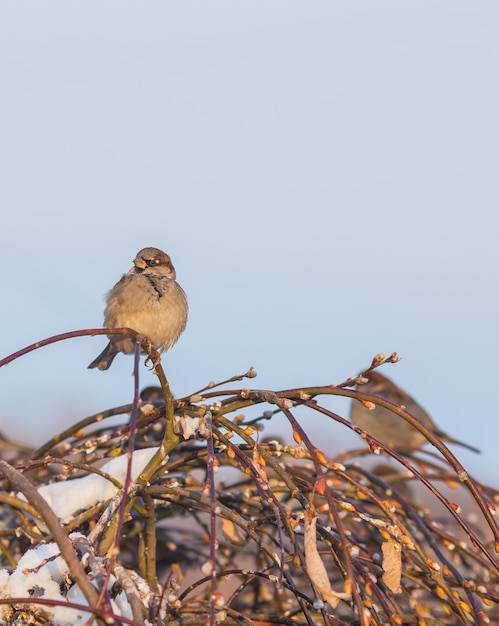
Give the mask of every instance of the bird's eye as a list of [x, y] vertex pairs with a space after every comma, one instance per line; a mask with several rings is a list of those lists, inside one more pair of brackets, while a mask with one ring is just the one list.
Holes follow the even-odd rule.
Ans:
[[145, 260], [146, 264], [150, 267], [157, 265], [160, 262], [156, 259], [151, 259], [149, 260]]

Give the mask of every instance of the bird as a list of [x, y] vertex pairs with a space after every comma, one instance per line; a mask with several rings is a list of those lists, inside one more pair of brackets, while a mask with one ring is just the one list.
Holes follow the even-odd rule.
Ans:
[[[169, 255], [156, 247], [146, 247], [139, 251], [133, 261], [133, 266], [116, 284], [107, 294], [104, 316], [104, 328], [127, 327], [137, 331], [148, 339], [155, 350], [163, 352], [172, 347], [186, 327], [188, 311], [187, 295], [176, 281], [176, 273]], [[96, 368], [102, 371], [107, 370], [118, 353], [133, 354], [136, 344], [136, 338], [130, 335], [108, 335], [109, 343], [99, 356], [89, 364], [88, 369]]]
[[[380, 441], [394, 448], [405, 447], [421, 448], [428, 441], [425, 436], [400, 416], [386, 408], [376, 405], [374, 409], [369, 409], [360, 401], [353, 399], [351, 407], [350, 419], [353, 423]], [[366, 374], [367, 382], [361, 385], [357, 385], [357, 390], [377, 396], [404, 408], [409, 413], [418, 419], [444, 442], [459, 445], [477, 453], [481, 453], [478, 449], [468, 444], [455, 439], [449, 436], [438, 427], [428, 413], [407, 393], [388, 378], [376, 371], [372, 371]]]
[[160, 386], [146, 386], [140, 393], [140, 400], [144, 403], [151, 403], [160, 402], [164, 403], [165, 399], [163, 391]]

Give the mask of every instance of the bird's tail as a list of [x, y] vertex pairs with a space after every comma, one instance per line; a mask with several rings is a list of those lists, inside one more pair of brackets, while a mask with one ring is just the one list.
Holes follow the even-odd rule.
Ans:
[[88, 365], [88, 369], [98, 368], [99, 370], [103, 371], [108, 369], [118, 352], [113, 344], [110, 341], [106, 347], [98, 357]]

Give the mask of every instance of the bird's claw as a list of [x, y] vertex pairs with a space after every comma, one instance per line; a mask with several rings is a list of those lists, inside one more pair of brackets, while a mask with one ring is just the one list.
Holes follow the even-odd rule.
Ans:
[[147, 349], [148, 355], [145, 361], [145, 365], [147, 366], [151, 363], [150, 371], [154, 371], [161, 361], [161, 357], [158, 351], [153, 349], [149, 341], [148, 351]]

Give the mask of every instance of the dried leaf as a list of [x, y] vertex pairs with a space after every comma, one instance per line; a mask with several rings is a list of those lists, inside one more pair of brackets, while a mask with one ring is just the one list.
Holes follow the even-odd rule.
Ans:
[[384, 572], [382, 578], [383, 583], [395, 594], [401, 593], [402, 590], [400, 585], [401, 577], [401, 546], [399, 542], [390, 537], [382, 543], [382, 547], [383, 561], [382, 565]]
[[225, 536], [233, 543], [239, 545], [243, 545], [247, 540], [247, 536], [240, 527], [235, 524], [230, 520], [222, 517], [222, 531]]
[[338, 592], [334, 591], [331, 587], [325, 566], [320, 556], [317, 548], [316, 525], [317, 517], [312, 510], [305, 511], [305, 530], [304, 535], [305, 563], [307, 572], [317, 590], [325, 600], [329, 603], [332, 608], [336, 608], [340, 600], [349, 600], [352, 594]]

